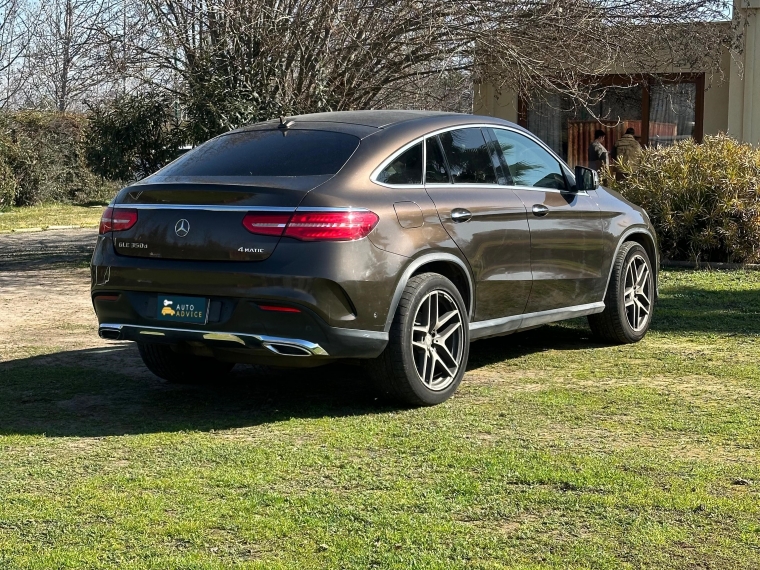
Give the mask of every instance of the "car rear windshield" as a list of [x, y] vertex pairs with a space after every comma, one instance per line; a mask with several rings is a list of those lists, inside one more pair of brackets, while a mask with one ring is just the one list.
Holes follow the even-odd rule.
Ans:
[[309, 130], [271, 130], [233, 133], [215, 138], [184, 155], [160, 171], [161, 176], [236, 176], [240, 177], [255, 176], [306, 176], [333, 175], [339, 171], [359, 145], [360, 139], [352, 135], [337, 132]]

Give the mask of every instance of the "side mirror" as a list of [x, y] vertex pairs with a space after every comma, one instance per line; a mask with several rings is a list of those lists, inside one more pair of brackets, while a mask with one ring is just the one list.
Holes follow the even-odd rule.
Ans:
[[576, 182], [575, 191], [583, 191], [596, 190], [599, 185], [599, 177], [597, 171], [581, 166], [575, 166], [575, 176]]

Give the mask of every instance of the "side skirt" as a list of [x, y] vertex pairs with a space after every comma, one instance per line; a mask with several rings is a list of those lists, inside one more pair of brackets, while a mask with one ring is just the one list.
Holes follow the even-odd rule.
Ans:
[[471, 340], [482, 339], [518, 331], [546, 324], [602, 312], [605, 307], [604, 302], [587, 304], [526, 314], [470, 323], [469, 327]]

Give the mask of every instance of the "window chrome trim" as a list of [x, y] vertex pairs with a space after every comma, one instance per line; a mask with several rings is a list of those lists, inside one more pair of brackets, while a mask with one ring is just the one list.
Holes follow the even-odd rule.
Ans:
[[515, 185], [513, 186], [506, 186], [509, 188], [515, 190], [523, 190], [545, 192], [556, 193], [566, 195], [580, 196], [584, 196], [588, 197], [589, 195], [587, 191], [578, 191], [562, 190], [546, 188], [526, 186]]
[[587, 192], [583, 191], [574, 192], [565, 190], [565, 191], [556, 189], [525, 186], [489, 184], [465, 183], [456, 184], [436, 183], [426, 184], [426, 188], [451, 188], [472, 187], [488, 189], [500, 189], [523, 190], [539, 192], [554, 193], [566, 195], [581, 196], [589, 196]]
[[[468, 128], [486, 128], [506, 130], [524, 136], [544, 149], [562, 166], [571, 171], [566, 162], [541, 140], [529, 131], [520, 129], [507, 125], [500, 125], [489, 123], [473, 123], [446, 127], [433, 131], [415, 139], [395, 151], [374, 170], [370, 176], [370, 181], [383, 187], [397, 189], [420, 189], [430, 186], [448, 187], [473, 186], [484, 187], [513, 188], [537, 190], [533, 187], [519, 187], [521, 186], [475, 184], [471, 183], [425, 184], [426, 150], [425, 140], [443, 133]], [[423, 185], [405, 185], [389, 184], [377, 181], [377, 177], [390, 163], [407, 150], [418, 143], [423, 143], [423, 163], [422, 167]], [[568, 194], [581, 194], [570, 190], [540, 189], [542, 191], [551, 191]]]

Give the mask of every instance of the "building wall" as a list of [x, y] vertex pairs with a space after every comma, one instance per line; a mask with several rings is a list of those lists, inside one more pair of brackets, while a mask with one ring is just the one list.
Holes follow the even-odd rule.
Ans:
[[717, 75], [711, 79], [709, 76], [706, 81], [706, 87], [704, 103], [704, 121], [703, 126], [705, 135], [714, 135], [720, 133], [727, 133], [729, 130], [729, 107], [730, 75], [728, 72], [732, 66], [732, 60], [729, 52], [727, 50], [723, 56], [721, 64], [722, 69], [727, 70], [725, 79]]
[[[741, 141], [760, 145], [760, 0], [735, 0], [735, 10], [739, 10], [747, 19], [744, 50], [739, 56], [739, 61], [733, 58], [729, 52], [724, 53], [722, 64], [726, 76], [707, 77], [707, 86], [705, 91], [703, 132], [707, 135], [725, 132]], [[476, 86], [473, 107], [473, 113], [493, 116], [517, 122], [518, 118], [518, 101], [515, 93], [506, 89], [497, 94], [492, 85]], [[668, 69], [659, 72], [670, 73], [680, 70]]]
[[731, 61], [729, 97], [728, 133], [742, 141], [760, 145], [760, 0], [742, 0], [735, 3], [735, 9], [741, 10], [747, 18], [746, 39], [741, 62]]
[[485, 115], [503, 119], [517, 123], [518, 121], [518, 99], [516, 93], [510, 90], [503, 90], [497, 94], [493, 86], [489, 84], [482, 84], [475, 87], [473, 103], [473, 113], [477, 115]]
[[[725, 80], [717, 75], [711, 80], [707, 79], [708, 84], [705, 91], [703, 131], [705, 135], [711, 135], [728, 132], [741, 139], [741, 121], [743, 104], [741, 100], [731, 108], [731, 112], [734, 117], [734, 128], [729, 130], [729, 105], [731, 80], [735, 84], [742, 83], [738, 78], [737, 66], [733, 64], [729, 52], [724, 55], [723, 65], [726, 70], [731, 69], [730, 80], [727, 72]], [[518, 123], [518, 97], [513, 91], [505, 89], [497, 96], [494, 89], [490, 84], [476, 86], [473, 107], [473, 114], [492, 116]]]

